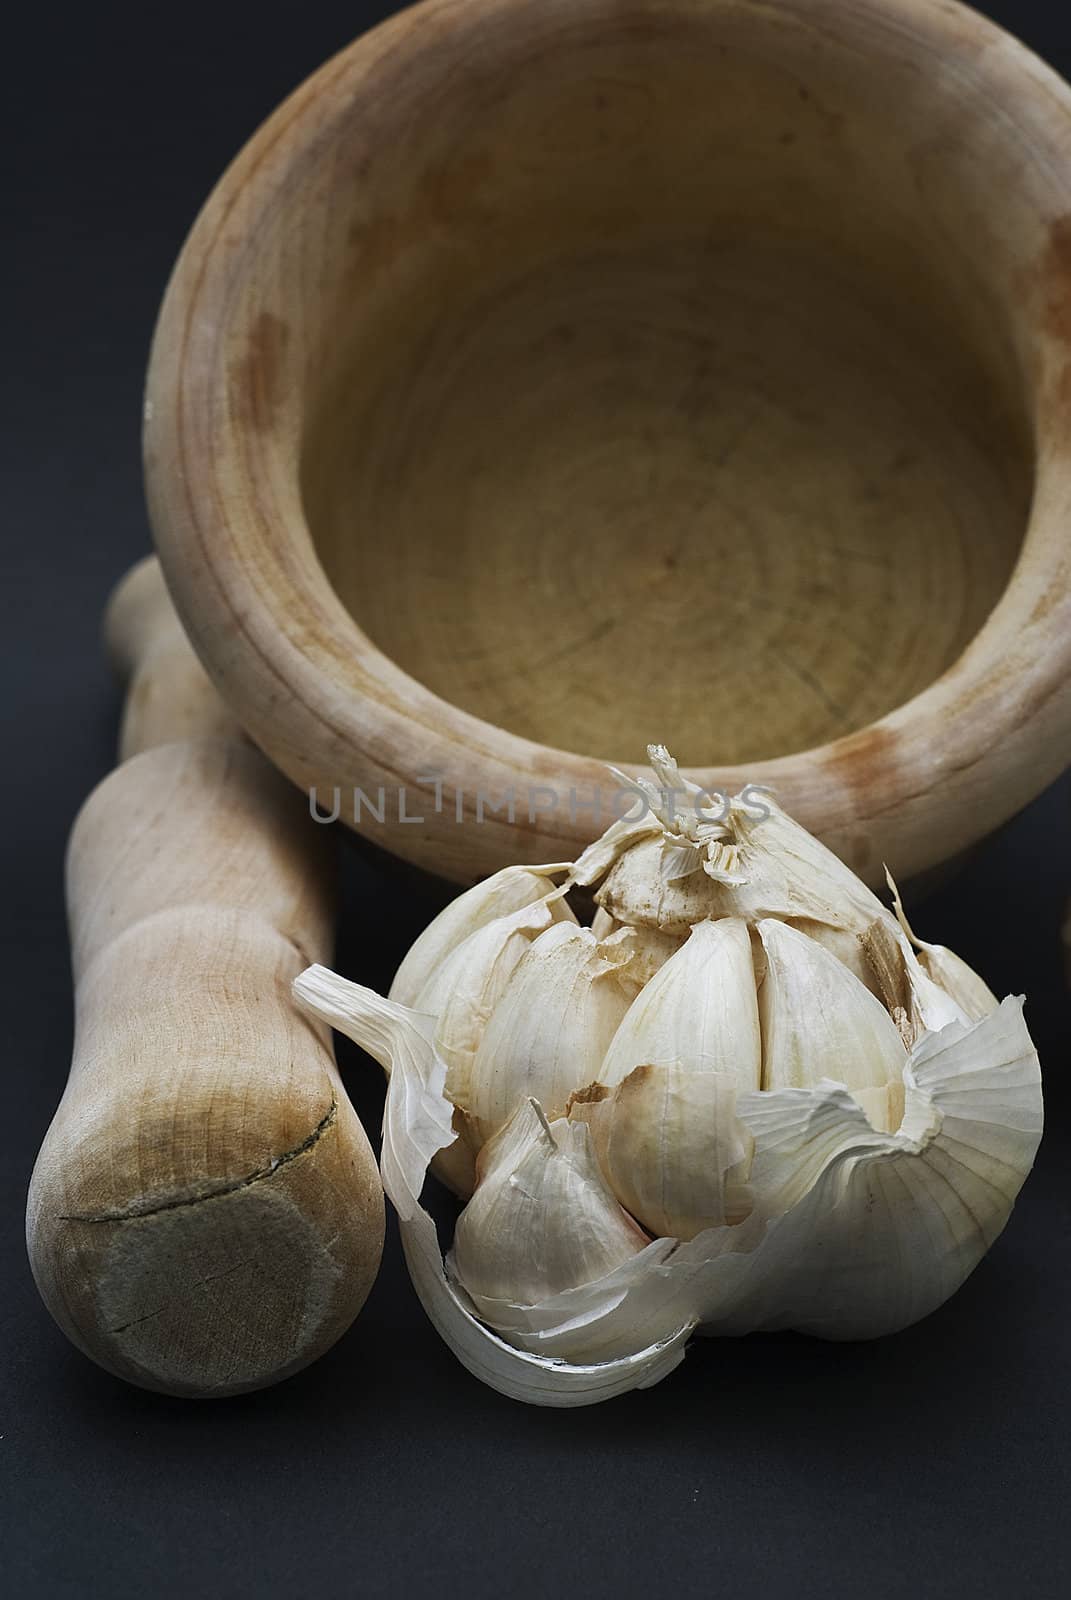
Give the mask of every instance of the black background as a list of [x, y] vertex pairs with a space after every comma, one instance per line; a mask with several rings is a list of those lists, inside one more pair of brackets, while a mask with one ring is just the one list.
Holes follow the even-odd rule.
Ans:
[[[918, 913], [922, 933], [954, 945], [1002, 991], [1023, 991], [1047, 1076], [1048, 1128], [1040, 1159], [1005, 1235], [957, 1298], [923, 1325], [878, 1344], [839, 1347], [789, 1336], [700, 1343], [664, 1385], [596, 1409], [561, 1414], [520, 1408], [470, 1379], [438, 1341], [410, 1291], [393, 1231], [379, 1282], [353, 1330], [320, 1364], [271, 1392], [222, 1402], [183, 1403], [126, 1388], [68, 1347], [39, 1304], [25, 1261], [21, 1222], [29, 1170], [67, 1073], [72, 1015], [60, 872], [65, 835], [82, 797], [112, 764], [118, 700], [98, 650], [99, 613], [112, 582], [147, 546], [138, 461], [140, 390], [151, 327], [166, 275], [198, 207], [228, 160], [278, 101], [326, 57], [394, 8], [391, 4], [186, 2], [26, 8], [4, 39], [5, 266], [13, 269], [3, 354], [3, 800], [1, 1197], [0, 1585], [13, 1595], [526, 1593], [930, 1596], [1053, 1595], [1065, 1593], [1071, 1485], [1068, 1008], [1057, 931], [1071, 880], [1071, 790], [1065, 781], [1030, 808]], [[400, 890], [394, 872], [346, 850], [342, 968], [379, 987], [440, 898], [433, 884]], [[1003, 0], [984, 8], [1071, 75], [1071, 8]], [[378, 1076], [352, 1052], [347, 1078], [370, 1128], [378, 1125]]]

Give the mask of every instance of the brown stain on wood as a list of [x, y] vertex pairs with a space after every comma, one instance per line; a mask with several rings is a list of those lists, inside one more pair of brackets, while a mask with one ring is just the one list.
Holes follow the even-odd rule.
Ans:
[[1035, 603], [1030, 615], [1030, 622], [1035, 623], [1042, 622], [1059, 606], [1067, 601], [1067, 589], [1061, 584], [1053, 584], [1045, 590]]
[[1071, 413], [1071, 213], [1065, 213], [1047, 222], [1044, 245], [1032, 262], [1014, 272], [1012, 280], [1015, 299], [1033, 308], [1039, 332], [1055, 347], [1043, 357], [1044, 367], [1043, 392], [1045, 404], [1061, 416]]
[[290, 335], [287, 323], [272, 313], [265, 311], [259, 314], [252, 325], [245, 354], [235, 362], [232, 371], [234, 389], [247, 414], [250, 424], [260, 432], [270, 428], [282, 401], [284, 392], [284, 363]]
[[486, 152], [475, 150], [451, 158], [428, 169], [416, 184], [411, 204], [403, 211], [381, 213], [352, 223], [347, 231], [348, 242], [355, 255], [355, 269], [363, 276], [390, 269], [404, 253], [414, 246], [425, 246], [434, 233], [493, 222], [496, 213], [483, 197], [494, 170], [494, 162]]
[[825, 765], [836, 782], [845, 786], [865, 810], [872, 805], [873, 797], [895, 787], [900, 771], [899, 750], [902, 738], [894, 729], [878, 724], [837, 740], [826, 758]]
[[1041, 258], [1038, 276], [1045, 306], [1044, 318], [1046, 330], [1056, 339], [1071, 345], [1071, 213], [1055, 219], [1049, 226], [1047, 242]]

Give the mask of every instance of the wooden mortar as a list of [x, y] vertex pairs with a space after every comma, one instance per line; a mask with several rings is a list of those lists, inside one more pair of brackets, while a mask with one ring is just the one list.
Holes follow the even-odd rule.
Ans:
[[208, 202], [179, 260], [159, 321], [148, 382], [144, 456], [156, 539], [178, 606], [206, 668], [240, 721], [283, 770], [352, 822], [354, 788], [385, 808], [382, 824], [364, 804], [361, 828], [401, 857], [463, 881], [512, 861], [568, 859], [609, 820], [605, 759], [636, 768], [649, 740], [663, 741], [705, 786], [772, 785], [787, 808], [873, 883], [930, 869], [978, 840], [1033, 798], [1071, 758], [1071, 92], [1026, 49], [978, 15], [946, 0], [430, 0], [361, 38], [300, 88], [247, 145]]
[[332, 859], [323, 830], [310, 823], [302, 800], [230, 722], [181, 633], [154, 559], [132, 570], [111, 601], [105, 630], [116, 664], [130, 683], [121, 745], [127, 759], [88, 798], [73, 828], [68, 854], [67, 889], [76, 997], [76, 1034], [70, 1079], [35, 1166], [28, 1199], [27, 1240], [34, 1277], [51, 1314], [70, 1339], [103, 1368], [138, 1385], [179, 1395], [220, 1396], [265, 1386], [305, 1366], [332, 1344], [357, 1314], [377, 1273], [384, 1232], [383, 1198], [374, 1155], [337, 1074], [328, 1032], [295, 1011], [290, 982], [310, 961], [328, 960], [333, 944]]

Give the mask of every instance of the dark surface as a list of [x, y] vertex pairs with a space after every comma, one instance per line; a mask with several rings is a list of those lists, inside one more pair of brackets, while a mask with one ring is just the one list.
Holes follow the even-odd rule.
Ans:
[[[17, 163], [5, 190], [13, 322], [4, 342], [4, 664], [3, 1081], [0, 1456], [0, 1587], [12, 1595], [505, 1594], [521, 1592], [907, 1596], [1058, 1595], [1068, 1581], [1071, 1109], [1065, 1081], [1069, 1006], [1059, 967], [1058, 924], [1071, 881], [1071, 797], [1066, 781], [1028, 810], [918, 913], [921, 931], [956, 947], [1003, 991], [1024, 991], [1048, 1080], [1048, 1129], [1040, 1160], [1005, 1235], [957, 1299], [923, 1325], [878, 1345], [835, 1347], [788, 1336], [698, 1345], [662, 1387], [597, 1409], [563, 1414], [522, 1409], [475, 1383], [440, 1344], [411, 1293], [393, 1234], [378, 1285], [352, 1333], [318, 1365], [274, 1391], [220, 1403], [179, 1403], [122, 1386], [71, 1350], [39, 1304], [25, 1261], [21, 1221], [30, 1166], [65, 1079], [71, 1044], [71, 1004], [60, 873], [65, 835], [82, 797], [111, 764], [118, 700], [98, 651], [98, 616], [112, 581], [146, 546], [138, 451], [140, 390], [150, 328], [167, 272], [198, 206], [225, 164], [265, 114], [320, 61], [394, 6], [333, 3], [289, 7], [195, 1], [179, 6], [27, 7], [22, 41], [6, 36], [4, 98], [14, 115], [4, 149]], [[414, 891], [381, 923], [398, 879], [347, 850], [343, 967], [380, 987], [438, 899], [433, 885]], [[1071, 13], [1063, 6], [1006, 1], [986, 8], [1066, 72], [1071, 70]], [[382, 1099], [374, 1071], [351, 1056], [348, 1081], [371, 1127]]]

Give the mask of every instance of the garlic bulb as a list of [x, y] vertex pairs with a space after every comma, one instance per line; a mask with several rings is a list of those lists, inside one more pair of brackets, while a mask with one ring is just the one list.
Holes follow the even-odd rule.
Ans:
[[[661, 747], [649, 750], [655, 783], [624, 779], [643, 802], [642, 815], [615, 823], [572, 867], [511, 868], [458, 898], [413, 945], [388, 999], [313, 967], [294, 984], [300, 1004], [356, 1039], [390, 1072], [384, 1123], [383, 1182], [398, 1211], [410, 1273], [429, 1315], [466, 1366], [503, 1392], [543, 1405], [583, 1404], [660, 1380], [682, 1357], [690, 1334], [795, 1328], [830, 1338], [870, 1337], [901, 1328], [934, 1310], [965, 1280], [1003, 1227], [1035, 1155], [1043, 1126], [1040, 1072], [1018, 999], [998, 1001], [957, 955], [915, 938], [895, 892], [892, 913], [840, 862], [760, 791], [745, 789], [717, 813]], [[467, 1200], [446, 1265], [419, 1195], [430, 1163]], [[593, 927], [579, 926], [564, 897], [571, 884], [596, 888]]]

